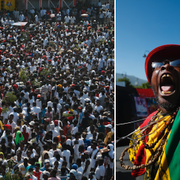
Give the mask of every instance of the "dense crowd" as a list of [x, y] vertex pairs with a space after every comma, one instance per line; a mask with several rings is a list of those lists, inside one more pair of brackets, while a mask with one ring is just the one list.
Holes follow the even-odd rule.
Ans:
[[[110, 10], [103, 8], [103, 4], [95, 8], [99, 11], [92, 17], [93, 10], [92, 6], [82, 7], [83, 11], [80, 15], [76, 16], [79, 12], [73, 16], [74, 8], [65, 13], [61, 10], [54, 9], [52, 13], [41, 15], [43, 8], [38, 12], [20, 12], [18, 18], [16, 13], [5, 12], [1, 13], [0, 32], [0, 145], [0, 178], [7, 179], [13, 176], [17, 179], [57, 180], [61, 179], [80, 180], [96, 180], [110, 179], [113, 175], [114, 149], [114, 123], [114, 26], [114, 22], [112, 12], [108, 19], [104, 18], [96, 21], [96, 14], [106, 13]], [[12, 25], [17, 21], [25, 21], [22, 16], [27, 17], [28, 23], [24, 27]], [[66, 22], [66, 15], [77, 17], [72, 21]], [[61, 13], [62, 17], [58, 19], [58, 13]], [[88, 16], [81, 16], [87, 12]]]

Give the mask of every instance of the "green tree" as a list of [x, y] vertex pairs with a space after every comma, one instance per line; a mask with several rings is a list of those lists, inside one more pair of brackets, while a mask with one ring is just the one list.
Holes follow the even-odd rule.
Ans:
[[125, 82], [126, 87], [133, 87], [129, 79], [125, 77], [121, 78], [120, 78], [116, 81], [119, 82]]
[[17, 100], [17, 98], [13, 91], [11, 92], [7, 92], [4, 98], [3, 97], [3, 101], [5, 101], [9, 103], [12, 103]]
[[143, 83], [142, 86], [143, 89], [148, 89], [152, 87], [150, 85], [149, 82], [145, 82], [147, 83]]
[[29, 74], [27, 68], [22, 68], [24, 69], [21, 69], [19, 73], [19, 77], [22, 82], [26, 83], [29, 78]]
[[135, 86], [135, 88], [148, 89], [152, 87], [150, 86], [149, 82], [147, 82], [142, 84], [140, 85], [142, 86]]

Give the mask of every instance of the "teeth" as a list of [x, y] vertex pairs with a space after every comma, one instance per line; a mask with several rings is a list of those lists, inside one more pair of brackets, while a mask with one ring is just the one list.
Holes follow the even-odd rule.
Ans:
[[174, 81], [173, 77], [169, 74], [164, 74], [161, 78], [161, 80], [164, 80], [162, 79], [166, 77], [171, 78], [172, 82], [174, 82]]
[[165, 91], [167, 92], [162, 91], [162, 94], [171, 94], [173, 92], [169, 91]]

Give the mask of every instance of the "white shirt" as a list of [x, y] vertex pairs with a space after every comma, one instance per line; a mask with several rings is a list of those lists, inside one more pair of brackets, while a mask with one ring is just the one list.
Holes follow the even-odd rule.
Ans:
[[57, 20], [61, 20], [61, 13], [60, 12], [56, 15], [57, 19]]
[[102, 166], [98, 166], [95, 171], [95, 175], [97, 179], [98, 180], [99, 180], [101, 176], [104, 177], [105, 175], [105, 169], [104, 165], [100, 165]]
[[65, 23], [69, 23], [69, 17], [67, 16], [64, 17]]
[[75, 23], [76, 18], [74, 16], [72, 17], [71, 18], [71, 23]]
[[15, 122], [13, 120], [11, 124], [8, 120], [8, 123], [6, 124], [11, 125], [12, 129], [12, 131], [13, 133], [16, 126], [17, 126]]
[[[91, 168], [91, 159], [90, 158], [85, 160], [85, 164], [84, 164], [86, 167], [86, 163], [89, 159], [90, 163], [86, 171], [83, 175], [84, 177], [85, 175], [88, 179]], [[84, 168], [85, 168], [85, 167], [84, 166]]]
[[95, 112], [96, 110], [99, 114], [101, 112], [99, 111], [103, 109], [103, 107], [101, 105], [97, 106], [96, 104], [95, 108]]
[[18, 122], [16, 121], [20, 118], [19, 117], [17, 112], [12, 112], [12, 113], [14, 116], [13, 120], [16, 124]]
[[[96, 152], [97, 154], [97, 155], [101, 153], [99, 151], [98, 154], [97, 151], [100, 149], [96, 148], [97, 149], [93, 150], [91, 157], [91, 167], [94, 168], [95, 168], [96, 160], [95, 158], [94, 160], [94, 158], [96, 154]], [[98, 156], [96, 156], [96, 157], [97, 157]]]
[[71, 133], [73, 135], [75, 135], [76, 132], [78, 132], [78, 127], [76, 126], [72, 128]]
[[25, 18], [23, 14], [22, 14], [20, 15], [19, 16], [19, 21], [22, 22], [23, 22]]
[[38, 22], [39, 21], [38, 16], [36, 13], [35, 17], [35, 21]]
[[68, 168], [70, 168], [70, 164], [69, 161], [71, 154], [69, 150], [66, 150], [62, 151], [62, 152], [61, 156], [64, 157], [66, 157], [67, 165]]
[[32, 106], [31, 111], [36, 113], [37, 115], [38, 120], [39, 118], [39, 114], [41, 111], [42, 110], [38, 107], [33, 107]]

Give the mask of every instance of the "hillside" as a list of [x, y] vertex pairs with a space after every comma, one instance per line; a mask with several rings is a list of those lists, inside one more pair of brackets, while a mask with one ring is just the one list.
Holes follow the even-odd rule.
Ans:
[[[147, 82], [147, 80], [141, 79], [131, 75], [126, 75], [126, 79], [127, 77], [130, 81], [132, 85], [137, 86], [137, 85], [140, 86], [142, 84]], [[116, 73], [116, 83], [119, 78], [124, 78], [125, 76], [125, 74]]]

